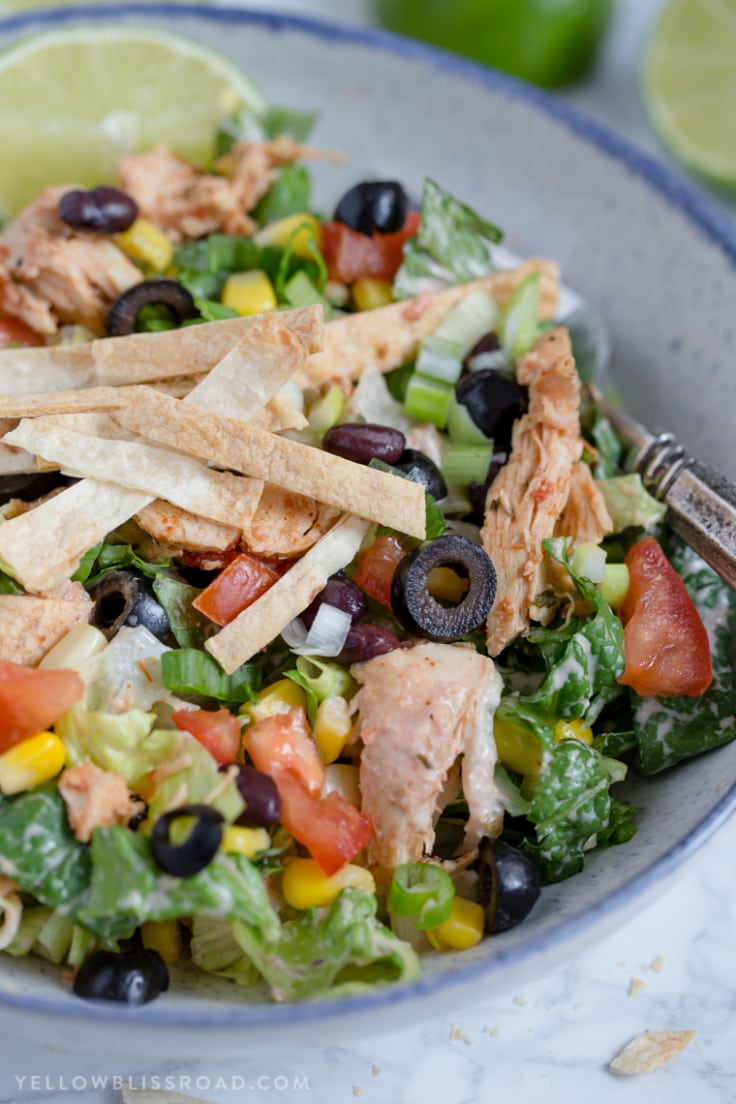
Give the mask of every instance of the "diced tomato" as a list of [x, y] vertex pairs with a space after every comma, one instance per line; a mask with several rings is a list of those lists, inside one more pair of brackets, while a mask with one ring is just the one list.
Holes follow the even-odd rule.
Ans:
[[0, 666], [0, 754], [20, 741], [48, 728], [69, 708], [84, 696], [84, 683], [75, 671], [64, 669], [41, 670], [9, 662], [2, 662]]
[[262, 560], [248, 553], [240, 553], [216, 578], [210, 585], [203, 590], [193, 602], [193, 606], [218, 625], [225, 626], [271, 587], [280, 578], [280, 574]]
[[391, 610], [391, 588], [393, 576], [397, 566], [406, 553], [396, 537], [389, 535], [377, 537], [374, 543], [358, 555], [359, 566], [353, 580], [365, 593], [387, 608]]
[[323, 252], [331, 279], [350, 285], [363, 276], [392, 282], [403, 258], [403, 247], [405, 242], [416, 234], [419, 228], [420, 216], [417, 211], [410, 211], [401, 230], [393, 233], [364, 235], [339, 222], [331, 221], [323, 224], [324, 238]]
[[366, 843], [371, 831], [371, 821], [334, 791], [321, 799], [325, 775], [324, 767], [302, 709], [298, 708], [260, 720], [248, 729], [245, 736], [246, 747], [257, 769], [269, 774], [276, 783], [282, 803], [281, 821], [298, 842], [302, 843], [327, 874], [331, 875], [352, 859]]
[[324, 765], [303, 709], [295, 706], [289, 712], [276, 714], [258, 721], [247, 729], [245, 739], [247, 749], [257, 769], [270, 774], [274, 770], [287, 771], [300, 781], [311, 796], [320, 796], [325, 780]]
[[624, 630], [625, 671], [618, 681], [633, 688], [641, 696], [698, 696], [704, 693], [712, 681], [712, 666], [707, 632], [682, 580], [669, 562], [656, 540], [649, 535], [634, 546], [625, 558], [630, 574], [629, 590], [621, 608]]
[[241, 742], [241, 729], [237, 718], [224, 708], [214, 711], [200, 709], [180, 709], [173, 713], [173, 722], [179, 729], [189, 732], [208, 750], [218, 764], [235, 763]]
[[13, 345], [26, 347], [31, 346], [39, 346], [43, 344], [43, 338], [31, 328], [18, 319], [7, 317], [0, 319], [0, 349]]
[[323, 800], [311, 796], [296, 778], [287, 772], [277, 772], [273, 774], [282, 802], [281, 822], [298, 842], [302, 843], [327, 874], [332, 875], [353, 858], [367, 842], [372, 829], [371, 821], [339, 794], [333, 790]]

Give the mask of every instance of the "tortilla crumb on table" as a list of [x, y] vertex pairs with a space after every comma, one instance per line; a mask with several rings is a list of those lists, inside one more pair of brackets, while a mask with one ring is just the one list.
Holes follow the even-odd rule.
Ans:
[[696, 1033], [692, 1030], [680, 1030], [663, 1032], [646, 1032], [633, 1039], [609, 1064], [608, 1069], [613, 1073], [620, 1075], [636, 1075], [651, 1072], [670, 1061], [690, 1044]]

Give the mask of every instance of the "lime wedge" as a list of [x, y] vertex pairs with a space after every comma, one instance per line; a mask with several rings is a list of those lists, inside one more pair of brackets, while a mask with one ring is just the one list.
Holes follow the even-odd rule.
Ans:
[[168, 33], [144, 28], [114, 25], [102, 27], [86, 26], [35, 35], [12, 46], [0, 56], [0, 210], [14, 213], [46, 184], [71, 182], [89, 185], [114, 180], [117, 156], [164, 142], [192, 161], [205, 164], [211, 159], [216, 128], [221, 121], [244, 107], [259, 111], [267, 105], [250, 79], [228, 60], [187, 39]]
[[670, 0], [656, 26], [644, 58], [642, 77], [643, 98], [652, 122], [664, 142], [675, 155], [696, 172], [718, 183], [736, 187], [736, 118], [734, 114], [736, 99], [736, 0]]

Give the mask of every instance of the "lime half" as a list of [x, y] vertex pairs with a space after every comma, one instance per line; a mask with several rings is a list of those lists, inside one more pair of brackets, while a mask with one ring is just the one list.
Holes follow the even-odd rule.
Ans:
[[0, 56], [0, 208], [7, 213], [14, 213], [46, 184], [68, 182], [91, 185], [114, 179], [116, 160], [121, 153], [142, 150], [162, 141], [193, 162], [206, 163], [211, 159], [216, 128], [222, 120], [244, 107], [261, 111], [266, 102], [248, 77], [227, 59], [187, 39], [169, 33], [132, 26], [86, 26], [40, 34], [16, 43]]
[[736, 0], [670, 0], [656, 26], [644, 58], [642, 81], [643, 98], [652, 122], [664, 142], [676, 156], [695, 171], [716, 182], [732, 187], [736, 184]]

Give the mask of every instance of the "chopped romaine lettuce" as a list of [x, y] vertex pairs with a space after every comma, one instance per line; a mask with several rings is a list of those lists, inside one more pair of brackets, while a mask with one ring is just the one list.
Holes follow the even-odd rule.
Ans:
[[234, 937], [232, 921], [226, 918], [196, 915], [192, 921], [190, 951], [192, 960], [197, 967], [210, 973], [233, 980], [243, 986], [250, 986], [258, 983], [259, 977], [258, 970]]
[[109, 571], [130, 568], [134, 568], [150, 578], [155, 578], [159, 573], [167, 571], [171, 566], [171, 560], [167, 559], [155, 563], [144, 559], [138, 555], [131, 545], [102, 544], [99, 548], [96, 560], [90, 565], [85, 563], [88, 573], [84, 581], [88, 586], [96, 582]]
[[200, 648], [204, 642], [216, 629], [212, 622], [192, 606], [192, 601], [201, 593], [200, 589], [162, 573], [154, 578], [152, 588], [157, 599], [165, 611], [173, 634], [178, 644], [183, 648]]
[[635, 473], [597, 480], [597, 486], [603, 497], [614, 527], [612, 532], [620, 532], [629, 527], [641, 527], [651, 530], [661, 521], [666, 513], [666, 505], [652, 497], [643, 486], [640, 474]]
[[245, 804], [231, 778], [219, 771], [217, 762], [209, 752], [197, 739], [186, 732], [177, 731], [173, 734], [179, 739], [169, 760], [164, 760], [147, 778], [142, 794], [149, 806], [149, 818], [147, 823], [152, 823], [175, 805], [188, 804], [211, 804], [231, 823], [244, 811]]
[[234, 937], [271, 987], [275, 999], [280, 1001], [350, 994], [371, 988], [381, 983], [416, 980], [420, 973], [416, 953], [375, 918], [376, 902], [374, 897], [356, 889], [344, 889], [330, 909], [311, 908], [297, 918], [283, 923], [278, 941], [265, 939], [262, 931], [246, 922], [233, 923]]
[[96, 660], [96, 678], [90, 687], [88, 700], [91, 707], [108, 712], [121, 713], [134, 708], [148, 710], [158, 703], [167, 702], [177, 704], [163, 684], [161, 677], [161, 658], [169, 649], [144, 626], [140, 624], [134, 627], [123, 626]]
[[491, 243], [501, 241], [502, 233], [496, 226], [480, 217], [470, 208], [439, 187], [433, 180], [427, 178], [424, 183], [420, 228], [416, 236], [408, 241], [404, 247], [404, 259], [397, 273], [393, 287], [394, 297], [398, 299], [410, 297], [425, 291], [473, 280], [493, 270]]
[[0, 800], [0, 872], [13, 879], [24, 893], [31, 893], [40, 903], [56, 908], [63, 905], [67, 911], [86, 889], [90, 875], [90, 859], [87, 847], [76, 840], [69, 827], [64, 802], [54, 782], [14, 797]]
[[158, 764], [173, 757], [182, 733], [155, 729], [156, 715], [134, 708], [120, 715], [89, 710], [79, 703], [69, 709], [56, 723], [56, 731], [64, 744], [68, 766], [74, 766], [90, 761], [101, 768], [119, 774], [133, 791], [138, 791], [145, 778]]
[[710, 645], [713, 669], [713, 683], [701, 697], [639, 697], [631, 691], [638, 766], [645, 774], [655, 773], [702, 752], [721, 746], [736, 738], [736, 686], [734, 682], [734, 631], [736, 627], [736, 595], [704, 562], [693, 550], [678, 542], [670, 560], [682, 578], [706, 628]]
[[267, 224], [288, 216], [308, 211], [310, 207], [311, 182], [309, 173], [305, 166], [295, 164], [286, 164], [280, 170], [276, 179], [267, 193], [260, 201], [252, 214], [260, 224]]
[[260, 670], [256, 663], [246, 663], [227, 676], [215, 659], [206, 652], [193, 647], [185, 647], [180, 649], [167, 651], [162, 657], [161, 666], [163, 686], [175, 694], [190, 697], [203, 697], [230, 704], [253, 701], [260, 686]]

